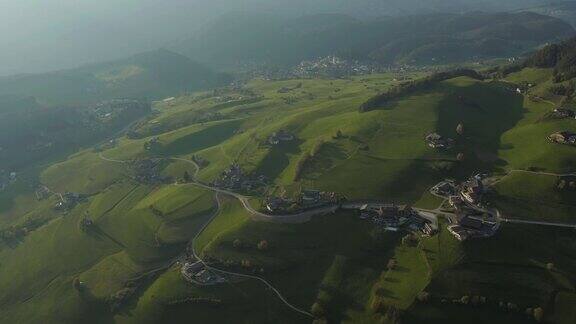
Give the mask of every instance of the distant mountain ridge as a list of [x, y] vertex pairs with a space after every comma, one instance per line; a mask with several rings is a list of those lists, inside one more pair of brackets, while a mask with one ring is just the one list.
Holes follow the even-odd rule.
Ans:
[[217, 85], [224, 81], [226, 77], [184, 56], [171, 51], [162, 49], [136, 55], [128, 58], [109, 62], [88, 65], [73, 69], [39, 74], [27, 74], [0, 78], [0, 96], [9, 96], [34, 97], [42, 104], [49, 105], [81, 105], [114, 98], [137, 98], [151, 100], [185, 91], [197, 90]]
[[562, 1], [558, 2], [552, 2], [547, 4], [534, 7], [530, 7], [525, 9], [521, 9], [520, 11], [528, 11], [550, 16], [561, 19], [567, 22], [576, 27], [576, 1]]
[[517, 55], [545, 43], [565, 39], [575, 34], [574, 29], [567, 23], [558, 19], [530, 12], [504, 13], [471, 12], [463, 14], [434, 14], [398, 17], [384, 17], [366, 21], [339, 14], [328, 14], [308, 16], [294, 19], [285, 19], [269, 14], [238, 14], [225, 16], [215, 21], [200, 33], [177, 47], [179, 51], [201, 62], [215, 66], [229, 65], [244, 62], [265, 62], [281, 64], [293, 64], [305, 59], [334, 54], [348, 58], [373, 60], [387, 64], [402, 63], [425, 64]]

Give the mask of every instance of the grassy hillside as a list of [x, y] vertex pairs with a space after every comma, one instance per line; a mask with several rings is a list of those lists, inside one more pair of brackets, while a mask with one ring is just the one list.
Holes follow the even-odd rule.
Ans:
[[[550, 119], [550, 112], [564, 97], [547, 91], [554, 82], [553, 68], [526, 68], [499, 79], [455, 75], [427, 78], [426, 87], [414, 87], [395, 93], [401, 84], [392, 73], [341, 79], [288, 80], [278, 81], [253, 80], [239, 87], [226, 87], [208, 92], [196, 92], [157, 104], [153, 115], [135, 124], [131, 132], [100, 151], [82, 150], [64, 161], [41, 168], [40, 182], [56, 192], [75, 191], [89, 196], [65, 213], [54, 209], [59, 195], [36, 201], [31, 190], [14, 183], [0, 198], [0, 232], [19, 232], [18, 238], [0, 242], [0, 322], [73, 322], [88, 317], [96, 323], [187, 322], [192, 318], [207, 322], [245, 321], [250, 323], [309, 322], [307, 317], [290, 309], [260, 281], [226, 275], [226, 285], [196, 286], [183, 280], [176, 260], [185, 255], [193, 237], [211, 216], [215, 217], [196, 240], [194, 248], [214, 266], [265, 278], [292, 304], [330, 322], [391, 322], [399, 315], [408, 323], [462, 321], [473, 316], [475, 324], [487, 321], [525, 323], [526, 317], [520, 312], [504, 312], [498, 308], [499, 300], [516, 304], [521, 308], [544, 307], [547, 320], [570, 315], [576, 269], [573, 260], [576, 249], [570, 230], [507, 223], [493, 239], [459, 242], [446, 230], [447, 221], [441, 218], [439, 234], [420, 238], [418, 244], [402, 244], [402, 234], [382, 231], [351, 212], [341, 211], [297, 224], [256, 221], [237, 200], [222, 194], [216, 203], [214, 192], [186, 183], [137, 181], [130, 161], [148, 158], [163, 159], [155, 172], [178, 179], [198, 173], [192, 159], [199, 163], [198, 178], [208, 184], [235, 162], [248, 174], [265, 174], [269, 181], [264, 193], [249, 198], [255, 209], [265, 194], [293, 196], [302, 189], [334, 190], [350, 199], [376, 199], [436, 209], [442, 202], [430, 195], [429, 188], [443, 178], [463, 179], [479, 172], [488, 172], [495, 178], [488, 204], [500, 208], [506, 217], [574, 222], [573, 192], [558, 191], [556, 173], [574, 172], [574, 148], [550, 143], [545, 137], [559, 129], [575, 129], [574, 120]], [[455, 139], [454, 148], [444, 151], [430, 149], [424, 139], [432, 131]], [[453, 305], [451, 300], [481, 295], [489, 300], [482, 306]], [[271, 146], [269, 136], [280, 129], [295, 135], [292, 141]], [[418, 301], [422, 290], [433, 296], [427, 304]], [[370, 99], [391, 92], [383, 101]], [[390, 259], [396, 260], [396, 267], [386, 267]], [[370, 110], [357, 108], [370, 101]], [[81, 282], [81, 290], [74, 287], [75, 278]], [[408, 76], [420, 79], [424, 74], [414, 73]], [[516, 92], [517, 87], [527, 88], [523, 94]]]
[[[49, 322], [76, 321], [85, 316], [87, 306], [94, 322], [101, 322], [109, 313], [109, 307], [105, 305], [110, 296], [127, 287], [125, 283], [131, 281], [136, 288], [145, 282], [146, 277], [138, 279], [145, 272], [163, 267], [193, 234], [195, 230], [213, 210], [213, 201], [209, 193], [197, 189], [181, 187], [166, 188], [159, 190], [127, 182], [114, 185], [72, 210], [70, 214], [55, 219], [40, 229], [30, 234], [13, 248], [1, 248], [0, 284], [3, 288], [0, 298], [3, 310], [0, 320], [10, 322], [16, 321], [33, 322], [42, 319]], [[73, 278], [79, 278], [86, 287], [84, 291], [75, 291], [72, 287]], [[85, 216], [91, 218], [95, 224], [87, 230], [81, 228], [80, 223]], [[149, 210], [153, 207], [161, 210], [164, 216], [160, 218]], [[189, 201], [173, 204], [179, 197], [190, 197]], [[55, 294], [62, 297], [54, 298]]]

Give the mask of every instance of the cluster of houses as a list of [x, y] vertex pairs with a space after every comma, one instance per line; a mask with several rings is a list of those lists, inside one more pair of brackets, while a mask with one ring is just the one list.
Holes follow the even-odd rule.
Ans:
[[87, 198], [87, 196], [79, 193], [67, 192], [59, 197], [62, 198], [54, 205], [54, 209], [58, 211], [63, 211], [63, 212], [71, 210], [73, 208], [80, 203], [85, 202]]
[[551, 142], [559, 144], [574, 145], [576, 145], [576, 134], [575, 132], [567, 131], [559, 131], [561, 132], [554, 133], [550, 135], [548, 137]]
[[321, 191], [317, 190], [303, 190], [296, 199], [291, 199], [280, 197], [269, 197], [265, 199], [264, 204], [266, 211], [272, 213], [291, 212], [295, 212], [313, 208], [315, 208], [331, 204], [337, 204], [344, 200], [342, 196], [334, 192]]
[[141, 160], [136, 160], [131, 163], [130, 167], [133, 172], [134, 176], [134, 180], [140, 183], [144, 184], [153, 185], [164, 184], [173, 182], [172, 178], [168, 176], [161, 175], [163, 159], [139, 159]]
[[446, 180], [439, 183], [431, 189], [432, 193], [442, 197], [447, 198], [452, 207], [458, 210], [465, 207], [467, 205], [477, 206], [480, 204], [486, 189], [482, 180], [487, 176], [484, 174], [478, 174], [458, 184], [452, 180]]
[[184, 262], [181, 268], [181, 273], [185, 280], [194, 284], [201, 285], [213, 285], [225, 282], [225, 279], [206, 268], [206, 267], [202, 262], [198, 261], [189, 261]]
[[305, 208], [312, 208], [328, 204], [333, 204], [338, 203], [344, 198], [335, 192], [324, 191], [314, 190], [303, 190], [300, 195], [298, 203]]
[[294, 200], [282, 197], [269, 197], [264, 200], [264, 205], [267, 212], [273, 213], [290, 212], [293, 210], [297, 210], [296, 204]]
[[403, 74], [411, 72], [440, 72], [439, 68], [432, 66], [401, 64], [388, 65], [377, 61], [367, 60], [346, 60], [334, 55], [325, 56], [302, 61], [294, 66], [282, 67], [258, 64], [251, 62], [242, 62], [240, 67], [242, 71], [247, 71], [243, 75], [245, 80], [253, 79], [274, 80], [282, 80], [305, 79], [322, 77], [335, 78], [345, 78], [356, 75], [366, 75], [386, 72]]
[[345, 60], [337, 56], [330, 55], [325, 57], [321, 57], [317, 59], [308, 61], [303, 61], [295, 67], [292, 70], [290, 74], [298, 78], [307, 78], [318, 77], [320, 76], [337, 78], [349, 76], [384, 72], [390, 68], [377, 62], [363, 62], [355, 60]]
[[555, 108], [552, 113], [552, 117], [559, 119], [576, 119], [576, 112], [572, 110], [563, 108]]
[[[552, 143], [571, 145], [576, 145], [576, 132], [570, 131], [564, 130], [566, 131], [560, 131], [552, 134], [547, 137]], [[558, 119], [576, 119], [576, 111], [564, 108], [558, 107], [553, 110], [551, 114], [552, 117]]]
[[136, 110], [147, 111], [151, 111], [151, 104], [148, 102], [130, 99], [114, 99], [110, 100], [103, 101], [90, 107], [93, 114], [101, 119], [108, 119], [113, 117], [127, 110], [131, 110], [136, 111]]
[[289, 142], [295, 139], [295, 136], [289, 132], [288, 132], [284, 130], [280, 130], [280, 131], [272, 133], [268, 139], [268, 143], [271, 145], [278, 145], [283, 142]]
[[267, 186], [267, 178], [263, 175], [251, 176], [244, 173], [241, 167], [237, 164], [233, 163], [229, 168], [223, 171], [218, 179], [214, 180], [211, 184], [213, 187], [231, 190], [240, 190], [249, 191], [256, 190], [263, 187]]
[[144, 147], [145, 150], [147, 151], [151, 151], [158, 147], [160, 144], [159, 137], [155, 136], [145, 142]]
[[453, 147], [454, 145], [454, 140], [450, 138], [444, 137], [436, 133], [432, 133], [427, 135], [425, 139], [427, 144], [430, 148], [437, 149], [449, 149]]
[[527, 94], [530, 89], [535, 86], [537, 85], [532, 83], [523, 82], [523, 83], [512, 88], [509, 88], [509, 90], [521, 95]]
[[482, 175], [477, 175], [472, 177], [466, 181], [461, 184], [460, 189], [460, 197], [465, 201], [471, 204], [479, 204], [482, 198], [485, 191], [484, 185], [482, 181]]
[[449, 232], [460, 241], [464, 241], [468, 239], [481, 238], [487, 238], [493, 236], [497, 231], [499, 227], [498, 221], [490, 220], [486, 220], [481, 217], [463, 214], [457, 214], [452, 224], [447, 227]]
[[376, 225], [388, 231], [392, 231], [396, 232], [403, 229], [413, 232], [420, 232], [426, 235], [432, 235], [437, 231], [436, 226], [429, 220], [421, 216], [419, 212], [410, 207], [405, 205], [387, 204], [362, 204], [359, 208], [360, 219], [370, 220]]
[[449, 205], [455, 210], [454, 216], [449, 218], [451, 224], [447, 228], [450, 233], [459, 240], [462, 241], [472, 238], [484, 238], [493, 236], [498, 231], [499, 225], [494, 216], [480, 207], [486, 190], [483, 180], [487, 175], [478, 174], [457, 185], [454, 181], [444, 181], [432, 188], [432, 192], [437, 195], [448, 198]]

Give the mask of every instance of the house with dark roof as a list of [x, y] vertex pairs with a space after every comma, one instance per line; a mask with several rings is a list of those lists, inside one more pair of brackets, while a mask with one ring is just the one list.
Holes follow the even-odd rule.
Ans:
[[482, 182], [478, 177], [473, 177], [462, 184], [462, 189], [461, 187], [460, 195], [464, 201], [474, 204], [478, 203], [480, 200], [484, 191], [484, 187]]
[[432, 133], [426, 136], [426, 141], [429, 147], [436, 149], [448, 149], [452, 148], [454, 144], [454, 140], [450, 138], [446, 138], [436, 133]]
[[458, 215], [456, 224], [448, 226], [447, 228], [451, 234], [461, 241], [471, 238], [484, 238], [493, 236], [496, 232], [498, 228], [498, 224], [494, 222], [486, 221], [480, 218], [472, 217], [469, 215]]
[[561, 119], [570, 118], [576, 118], [576, 112], [572, 110], [563, 108], [557, 108], [553, 110], [552, 115], [555, 118]]
[[280, 130], [280, 131], [272, 133], [268, 140], [268, 143], [272, 145], [277, 145], [281, 143], [282, 142], [288, 142], [294, 140], [295, 136], [292, 134], [284, 130]]
[[318, 204], [321, 200], [321, 192], [317, 190], [304, 190], [301, 195], [302, 203], [305, 206], [313, 205]]

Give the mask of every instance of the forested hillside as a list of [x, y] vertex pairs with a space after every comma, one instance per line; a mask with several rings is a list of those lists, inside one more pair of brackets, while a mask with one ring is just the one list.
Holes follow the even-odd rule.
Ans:
[[375, 61], [386, 64], [434, 64], [486, 58], [514, 56], [529, 51], [546, 42], [564, 39], [574, 34], [574, 29], [567, 23], [558, 19], [533, 13], [491, 13], [473, 12], [464, 14], [432, 14], [416, 16], [386, 17], [369, 20], [361, 20], [342, 15], [317, 15], [301, 17], [296, 19], [285, 19], [275, 15], [257, 14], [231, 14], [216, 20], [193, 38], [179, 45], [179, 50], [191, 57], [214, 66], [237, 65], [241, 63], [262, 63], [293, 64], [305, 59], [334, 54], [347, 58]]

